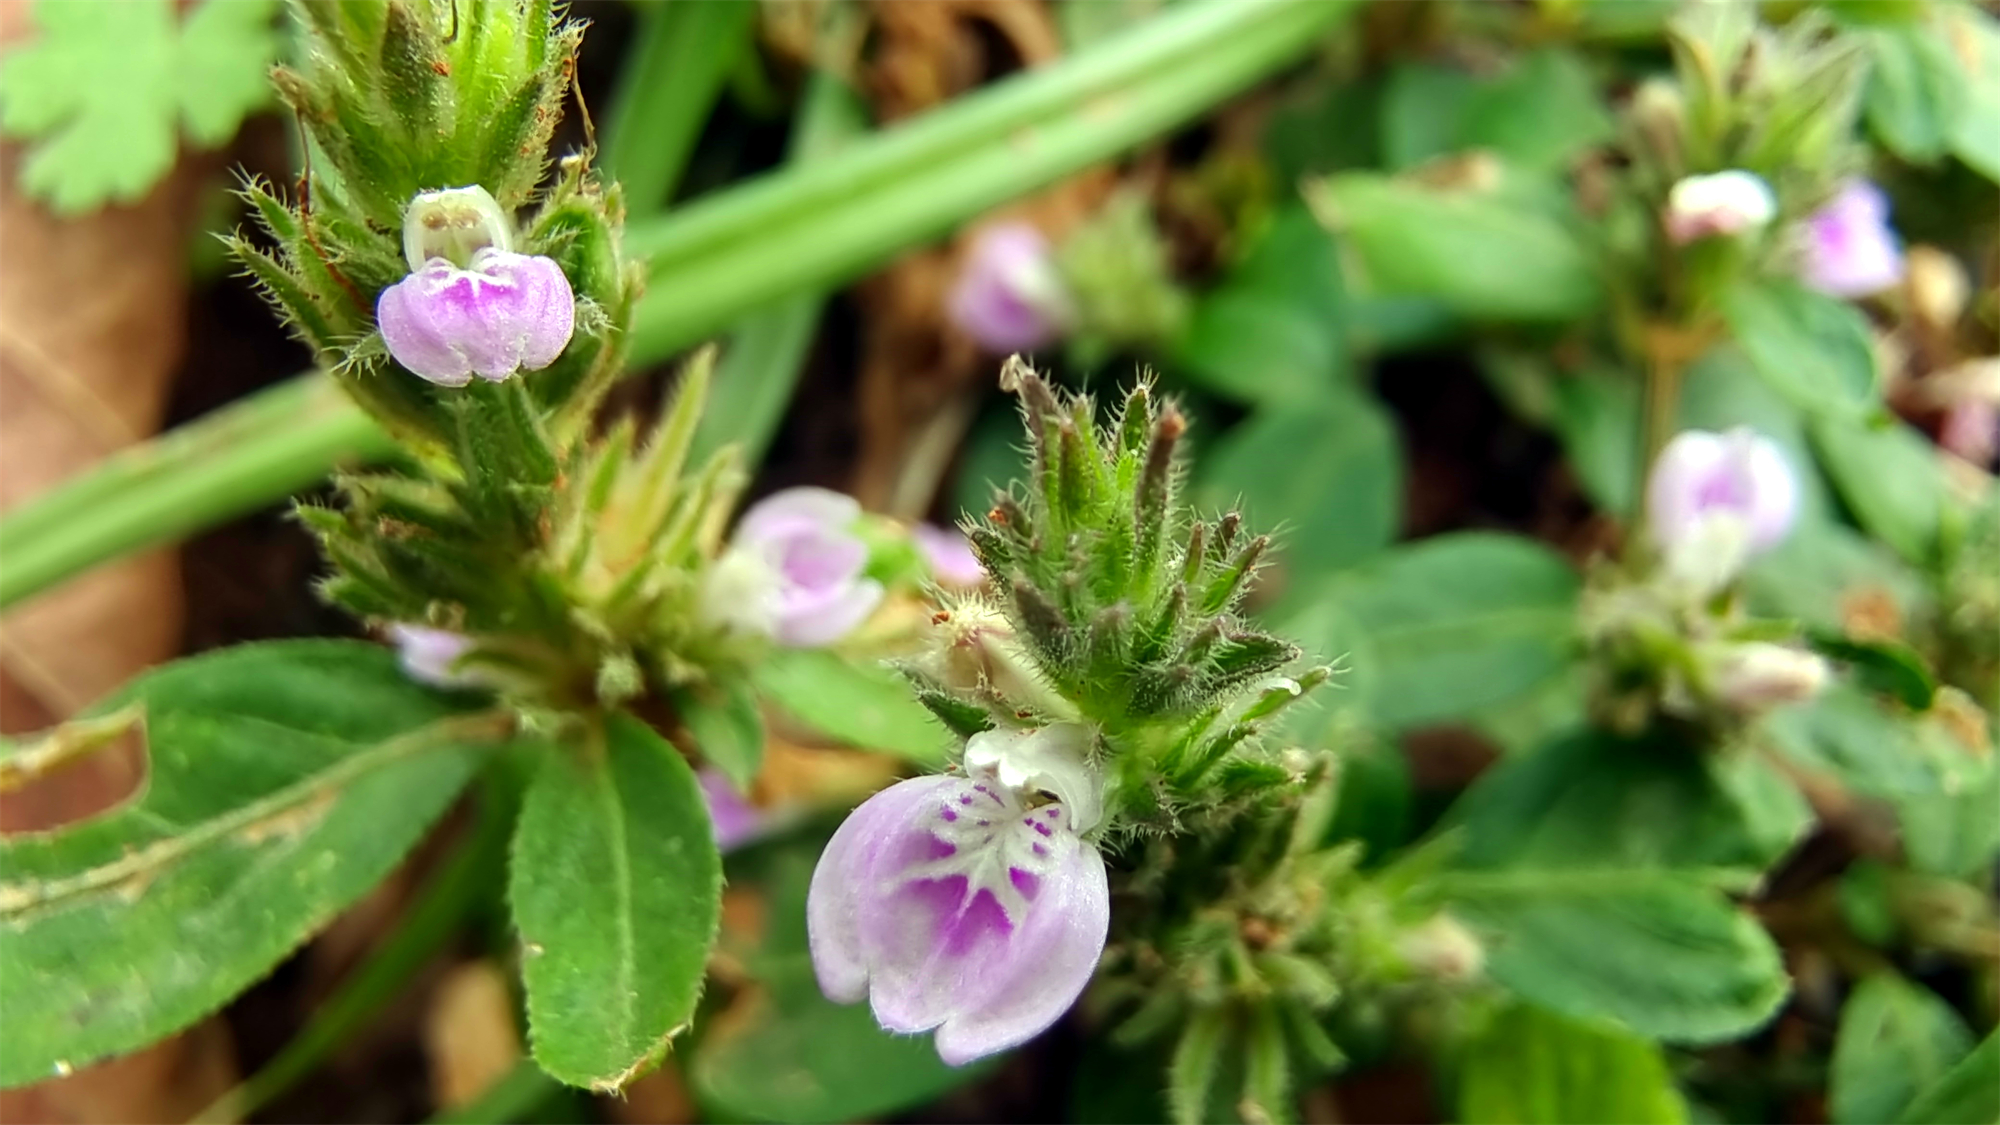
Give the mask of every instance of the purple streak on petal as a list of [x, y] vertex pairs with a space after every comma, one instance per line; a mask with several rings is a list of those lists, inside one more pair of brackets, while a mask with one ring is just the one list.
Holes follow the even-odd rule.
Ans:
[[974, 587], [984, 581], [984, 571], [964, 534], [955, 529], [940, 528], [930, 524], [917, 524], [911, 528], [912, 537], [928, 562], [933, 577], [940, 585], [955, 587]]
[[[965, 779], [933, 778], [901, 783], [865, 803], [834, 836], [815, 871], [808, 904], [809, 935], [822, 989], [835, 1001], [848, 1002], [866, 994], [879, 1024], [892, 1032], [917, 1033], [937, 1029], [939, 1054], [954, 1066], [1017, 1044], [1042, 1031], [1072, 1005], [1093, 973], [1108, 931], [1109, 896], [1104, 866], [1096, 850], [1065, 830], [1044, 837], [1031, 830], [1048, 827], [1007, 796]], [[981, 792], [1006, 815], [968, 823], [954, 809]]]
[[431, 382], [448, 387], [462, 387], [470, 381], [472, 368], [465, 356], [453, 348], [437, 322], [432, 303], [423, 294], [434, 270], [450, 271], [450, 264], [439, 261], [384, 290], [378, 299], [377, 322], [391, 356], [404, 367]]
[[1108, 930], [1110, 904], [1107, 875], [1102, 859], [1092, 847], [1078, 846], [1045, 882], [1052, 885], [1016, 940], [1007, 981], [984, 1006], [948, 1018], [938, 1031], [934, 1042], [941, 1058], [949, 1065], [958, 1066], [1029, 1041], [1059, 1019], [1075, 1002], [1089, 982], [1101, 958]]
[[844, 529], [861, 516], [860, 504], [852, 497], [829, 489], [801, 486], [776, 492], [748, 508], [739, 522], [736, 537], [744, 541], [758, 541], [768, 537], [778, 528], [794, 528], [802, 525]]
[[1802, 279], [1813, 288], [1844, 299], [1866, 296], [1896, 285], [1902, 279], [1904, 263], [1900, 244], [1888, 222], [1888, 201], [1878, 187], [1864, 180], [1848, 180], [1834, 198], [1804, 222]]

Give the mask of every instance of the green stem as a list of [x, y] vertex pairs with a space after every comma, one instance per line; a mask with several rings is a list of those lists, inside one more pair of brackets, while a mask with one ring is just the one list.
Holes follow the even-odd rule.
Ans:
[[758, 6], [738, 0], [680, 0], [643, 6], [639, 27], [606, 118], [599, 155], [600, 171], [623, 187], [630, 215], [652, 215], [666, 208], [734, 64], [749, 43]]
[[242, 1121], [307, 1077], [405, 988], [411, 978], [459, 931], [462, 921], [483, 894], [502, 879], [513, 817], [490, 785], [482, 803], [475, 835], [455, 851], [413, 899], [413, 905], [394, 931], [315, 1013], [311, 1021], [262, 1069], [229, 1091], [194, 1119], [196, 1123]]
[[[652, 289], [636, 310], [631, 350], [635, 366], [657, 361], [788, 295], [828, 289], [997, 205], [1152, 139], [1303, 56], [1333, 23], [1353, 10], [1353, 0], [1214, 0], [1177, 7], [1120, 38], [1005, 82], [851, 145], [834, 157], [775, 173], [627, 230], [632, 251], [654, 257]], [[255, 395], [118, 457], [46, 494], [0, 522], [0, 609], [88, 568], [268, 505], [317, 480], [338, 463], [384, 457], [394, 447], [369, 420], [318, 377], [308, 377]]]
[[[732, 330], [688, 457], [700, 464], [726, 443], [738, 445], [744, 465], [757, 466], [774, 437], [801, 373], [823, 309], [823, 293], [793, 295], [744, 319]], [[790, 144], [790, 158], [795, 164], [824, 158], [866, 130], [865, 110], [837, 78], [821, 70], [810, 79]]]
[[0, 608], [91, 566], [181, 538], [319, 483], [335, 465], [385, 459], [396, 445], [328, 379], [295, 379], [248, 397], [198, 421], [116, 455], [16, 510], [0, 522]]

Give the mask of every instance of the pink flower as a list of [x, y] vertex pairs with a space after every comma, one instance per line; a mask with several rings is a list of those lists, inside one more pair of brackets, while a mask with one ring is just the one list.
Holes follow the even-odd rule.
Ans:
[[1035, 226], [1013, 221], [989, 227], [977, 234], [962, 271], [947, 300], [951, 320], [985, 349], [998, 353], [1029, 351], [1056, 340], [1069, 317], [1069, 301], [1065, 285], [1054, 264], [1048, 241]]
[[1903, 276], [1904, 262], [1900, 245], [1888, 222], [1888, 203], [1881, 190], [1863, 179], [1848, 180], [1833, 199], [1807, 219], [1802, 226], [1802, 278], [1810, 287], [1841, 298], [1864, 297], [1898, 284]]
[[712, 823], [716, 845], [724, 853], [740, 848], [765, 835], [773, 827], [766, 813], [748, 801], [721, 770], [711, 766], [700, 769], [697, 776]]
[[869, 998], [876, 1020], [888, 1031], [907, 1034], [933, 1032], [942, 1060], [956, 1066], [1018, 1045], [1041, 1033], [1069, 1009], [1092, 977], [1108, 933], [1109, 895], [1105, 866], [1094, 846], [1082, 839], [1101, 816], [1101, 783], [1086, 759], [1093, 734], [1080, 724], [1063, 723], [1028, 731], [989, 731], [973, 737], [966, 750], [967, 777], [925, 777], [900, 782], [866, 801], [836, 832], [819, 861], [809, 891], [808, 922], [812, 957], [820, 985], [829, 998], [845, 1004]]
[[455, 632], [407, 623], [394, 623], [385, 630], [398, 650], [399, 663], [407, 676], [419, 682], [443, 688], [463, 688], [481, 686], [481, 680], [476, 674], [458, 669], [457, 663], [473, 646], [471, 638]]
[[1676, 436], [1657, 457], [1647, 489], [1647, 518], [1653, 539], [1665, 557], [1668, 571], [1701, 590], [1718, 589], [1734, 578], [1751, 555], [1772, 549], [1786, 536], [1797, 514], [1798, 483], [1776, 443], [1744, 428], [1726, 434], [1688, 430]]
[[912, 537], [926, 559], [933, 577], [940, 585], [952, 587], [972, 587], [981, 584], [986, 575], [964, 534], [955, 529], [942, 528], [928, 524], [918, 524], [911, 528]]
[[391, 356], [405, 368], [431, 382], [450, 387], [466, 386], [473, 375], [498, 383], [522, 370], [539, 370], [554, 362], [567, 346], [574, 329], [575, 302], [569, 282], [554, 260], [488, 247], [476, 251], [465, 269], [437, 257], [379, 295], [377, 322]]
[[886, 595], [882, 583], [866, 576], [869, 548], [852, 530], [861, 514], [858, 503], [846, 495], [821, 488], [801, 487], [781, 491], [751, 507], [739, 523], [728, 551], [718, 560], [704, 584], [702, 613], [708, 620], [730, 628], [762, 633], [792, 647], [822, 647], [846, 636], [868, 618]]
[[1676, 182], [1670, 190], [1663, 222], [1670, 239], [1678, 246], [1705, 238], [1734, 236], [1758, 229], [1769, 223], [1776, 212], [1776, 201], [1769, 187], [1760, 177], [1744, 170], [1730, 170], [1713, 174], [1690, 176]]

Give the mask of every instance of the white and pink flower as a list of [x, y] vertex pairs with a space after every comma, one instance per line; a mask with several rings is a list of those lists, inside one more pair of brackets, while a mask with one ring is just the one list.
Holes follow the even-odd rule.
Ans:
[[1867, 296], [1897, 285], [1904, 275], [1904, 259], [1900, 243], [1888, 223], [1888, 201], [1880, 189], [1868, 181], [1856, 179], [1847, 181], [1833, 199], [1805, 220], [1800, 229], [1802, 279], [1811, 287], [1837, 297], [1852, 298]]
[[1687, 430], [1670, 441], [1654, 464], [1647, 490], [1647, 518], [1652, 539], [1663, 555], [1669, 574], [1702, 592], [1715, 590], [1732, 581], [1751, 557], [1774, 548], [1787, 535], [1797, 515], [1799, 483], [1776, 443], [1745, 428], [1725, 433]]
[[1060, 723], [1032, 730], [986, 732], [973, 737], [965, 753], [966, 775], [908, 779], [877, 794], [855, 811], [831, 839], [814, 873], [807, 905], [812, 960], [823, 992], [838, 1003], [868, 999], [878, 1023], [891, 1032], [933, 1033], [940, 1058], [955, 1066], [1025, 1043], [1061, 1018], [1087, 986], [1103, 951], [1109, 925], [1109, 891], [1104, 861], [1086, 836], [1102, 816], [1102, 782], [1089, 760], [1092, 731], [1079, 723]]
[[862, 624], [882, 601], [886, 591], [881, 582], [867, 576], [869, 546], [853, 531], [862, 514], [858, 503], [849, 496], [823, 488], [802, 487], [783, 490], [752, 506], [741, 519], [727, 551], [716, 563], [704, 583], [702, 613], [707, 620], [728, 628], [767, 635], [789, 647], [818, 647], [836, 642]]
[[539, 370], [552, 364], [565, 350], [575, 330], [575, 300], [568, 278], [551, 258], [513, 253], [509, 223], [488, 192], [476, 186], [418, 195], [405, 215], [404, 245], [411, 274], [382, 291], [377, 301], [376, 322], [392, 359], [416, 375], [445, 387], [463, 387], [475, 376], [501, 382], [523, 370]]
[[1050, 344], [1062, 334], [1070, 318], [1070, 298], [1046, 237], [1035, 227], [1021, 221], [988, 226], [975, 237], [960, 275], [948, 297], [948, 312], [952, 321], [984, 349], [1001, 354], [1032, 350]]

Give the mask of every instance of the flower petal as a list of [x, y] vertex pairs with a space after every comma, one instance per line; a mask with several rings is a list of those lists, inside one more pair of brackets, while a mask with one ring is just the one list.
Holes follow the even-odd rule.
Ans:
[[938, 1028], [934, 1045], [947, 1065], [959, 1066], [1028, 1041], [1043, 1032], [1071, 1008], [1089, 982], [1101, 958], [1107, 935], [1110, 907], [1107, 875], [1103, 860], [1093, 847], [1078, 842], [1063, 864], [1045, 880], [1039, 899], [1006, 951], [1004, 964], [990, 967], [989, 972], [1000, 977], [980, 1004], [964, 1006]]
[[871, 615], [884, 598], [886, 591], [881, 583], [864, 578], [844, 588], [828, 591], [808, 601], [792, 603], [781, 608], [774, 634], [779, 643], [792, 647], [818, 647], [830, 644], [848, 635]]
[[907, 832], [920, 806], [957, 782], [950, 777], [934, 776], [905, 780], [879, 792], [856, 809], [833, 835], [818, 861], [809, 888], [807, 908], [808, 939], [815, 972], [824, 995], [838, 1003], [853, 1003], [868, 993], [869, 970], [861, 938], [861, 918], [870, 905], [872, 882], [869, 872], [874, 854], [885, 842]]
[[739, 522], [734, 538], [742, 542], [760, 542], [773, 530], [798, 521], [828, 529], [843, 530], [861, 515], [860, 505], [853, 497], [825, 488], [803, 486], [781, 490], [751, 506]]
[[376, 317], [379, 329], [392, 358], [406, 369], [431, 382], [448, 387], [462, 387], [470, 381], [472, 368], [466, 357], [454, 348], [438, 323], [434, 307], [425, 294], [433, 268], [450, 269], [448, 265], [442, 264], [408, 276], [383, 291], [378, 298]]

